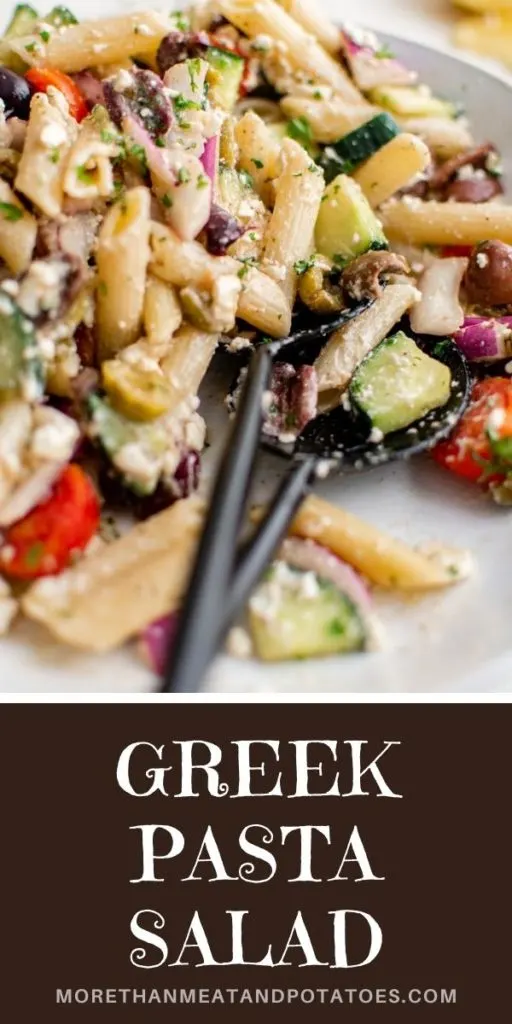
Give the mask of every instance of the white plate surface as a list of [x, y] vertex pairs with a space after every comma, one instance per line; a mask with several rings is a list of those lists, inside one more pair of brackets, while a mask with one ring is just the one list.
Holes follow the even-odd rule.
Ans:
[[[388, 601], [380, 609], [389, 634], [388, 648], [380, 653], [270, 667], [220, 657], [211, 672], [207, 684], [209, 691], [233, 694], [244, 692], [421, 693], [510, 691], [512, 687], [512, 636], [510, 626], [512, 599], [511, 515], [489, 503], [477, 489], [456, 480], [425, 460], [375, 471], [357, 479], [335, 479], [318, 488], [319, 493], [413, 544], [435, 539], [472, 549], [478, 568], [473, 580], [443, 594], [412, 602]], [[104, 658], [84, 657], [52, 643], [44, 632], [22, 623], [0, 646], [0, 692], [106, 692], [134, 693], [153, 689], [153, 681], [130, 647]], [[471, 64], [416, 44], [388, 37], [393, 49], [440, 93], [464, 101], [474, 126], [476, 139], [494, 139], [502, 150], [509, 176], [512, 172], [512, 134], [509, 129], [511, 94], [508, 85]], [[282, 463], [266, 456], [263, 460], [258, 486], [260, 497], [278, 479]], [[104, 4], [76, 0], [72, 5], [77, 14], [92, 16], [104, 11]], [[225, 420], [216, 397], [216, 413], [207, 415], [218, 443]], [[110, 3], [110, 10], [143, 8], [144, 3]], [[400, 3], [393, 3], [393, 28], [400, 33]], [[216, 392], [214, 381], [207, 386], [206, 410]]]

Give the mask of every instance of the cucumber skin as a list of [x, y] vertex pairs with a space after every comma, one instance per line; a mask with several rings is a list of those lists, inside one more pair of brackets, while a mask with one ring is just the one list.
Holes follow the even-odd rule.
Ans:
[[[35, 332], [32, 323], [13, 302], [9, 312], [0, 311], [0, 395], [10, 397], [23, 394], [23, 383], [32, 384], [35, 392], [34, 398], [42, 397], [44, 389], [44, 377], [42, 363], [37, 351]], [[27, 350], [31, 353], [28, 357]]]
[[[273, 618], [269, 620], [261, 616], [249, 607], [250, 626], [257, 653], [262, 660], [269, 662], [327, 656], [364, 650], [367, 642], [366, 628], [354, 603], [330, 581], [317, 577], [320, 592], [316, 598], [302, 598], [284, 593], [280, 607]], [[271, 569], [268, 578], [273, 578]]]
[[[366, 419], [369, 425], [370, 429], [374, 427], [381, 430], [386, 435], [407, 427], [435, 409], [442, 406], [444, 402], [423, 400], [414, 412], [408, 411], [405, 416], [393, 418], [394, 411], [381, 413], [377, 407], [380, 400], [368, 402], [361, 393], [372, 383], [372, 377], [368, 378], [368, 371], [377, 361], [380, 355], [387, 350], [402, 345], [406, 342], [417, 349], [420, 359], [420, 365], [429, 359], [433, 362], [432, 356], [428, 357], [417, 347], [415, 342], [400, 330], [398, 333], [385, 339], [368, 354], [354, 373], [349, 388], [349, 394], [351, 402], [356, 411]], [[390, 367], [390, 377], [394, 368]], [[379, 371], [384, 372], [382, 364]], [[445, 365], [439, 362], [440, 367]], [[444, 401], [448, 400], [445, 395]]]
[[206, 52], [206, 59], [212, 68], [219, 72], [222, 77], [220, 82], [213, 86], [213, 93], [221, 107], [229, 112], [234, 108], [239, 96], [240, 85], [243, 77], [245, 62], [244, 58], [230, 51], [223, 50], [218, 47], [209, 47]]
[[340, 173], [350, 174], [360, 165], [400, 133], [400, 129], [392, 117], [386, 113], [381, 113], [326, 148], [319, 161], [324, 171], [327, 185]]

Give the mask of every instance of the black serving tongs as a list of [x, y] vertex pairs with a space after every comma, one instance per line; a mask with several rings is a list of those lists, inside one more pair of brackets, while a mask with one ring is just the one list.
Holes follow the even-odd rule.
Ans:
[[[453, 341], [415, 338], [419, 345], [450, 368], [452, 376], [451, 396], [445, 407], [433, 411], [409, 428], [387, 435], [381, 443], [375, 444], [357, 430], [352, 414], [341, 406], [311, 421], [292, 445], [262, 436], [264, 393], [268, 386], [274, 359], [283, 351], [286, 362], [310, 362], [327, 338], [343, 321], [361, 312], [359, 306], [319, 329], [298, 333], [283, 341], [260, 346], [253, 352], [235, 418], [214, 485], [209, 512], [199, 546], [177, 632], [172, 644], [162, 682], [163, 692], [196, 692], [210, 663], [279, 545], [299, 505], [318, 475], [323, 477], [332, 472], [359, 471], [426, 451], [449, 434], [467, 405], [471, 381], [464, 357]], [[241, 547], [237, 541], [250, 497], [250, 484], [260, 443], [287, 458], [291, 465], [268, 508], [249, 540]]]

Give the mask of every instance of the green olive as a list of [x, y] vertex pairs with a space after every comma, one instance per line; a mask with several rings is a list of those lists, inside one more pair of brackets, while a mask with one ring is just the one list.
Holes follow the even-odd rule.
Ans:
[[328, 276], [324, 274], [322, 266], [316, 264], [311, 267], [301, 276], [299, 284], [299, 294], [303, 303], [316, 313], [322, 314], [339, 312], [344, 306], [343, 297], [340, 287], [330, 282]]
[[189, 286], [180, 290], [179, 296], [184, 315], [189, 322], [195, 327], [203, 331], [215, 333], [218, 329], [211, 305], [208, 300], [201, 295], [197, 290]]

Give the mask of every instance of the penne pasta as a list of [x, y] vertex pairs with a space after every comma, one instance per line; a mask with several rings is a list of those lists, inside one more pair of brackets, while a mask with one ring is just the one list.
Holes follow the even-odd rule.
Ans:
[[461, 19], [456, 25], [454, 31], [454, 40], [457, 46], [500, 60], [510, 65], [511, 61], [512, 17], [510, 11], [502, 11], [499, 16], [484, 19], [474, 16], [469, 16]]
[[304, 71], [313, 78], [325, 82], [348, 101], [358, 103], [362, 101], [361, 93], [352, 83], [341, 65], [334, 60], [317, 41], [282, 8], [272, 0], [260, 0], [255, 4], [247, 0], [220, 0], [219, 6], [222, 14], [233, 24], [251, 38], [265, 33], [286, 47], [286, 58], [296, 70]]
[[151, 200], [149, 191], [143, 187], [137, 187], [127, 192], [123, 199], [111, 207], [101, 227], [96, 257], [98, 270], [98, 282], [96, 294], [96, 313], [100, 354], [100, 360], [108, 359], [139, 338], [143, 312], [147, 268], [150, 256], [149, 241]]
[[477, 204], [450, 202], [423, 201], [414, 197], [405, 197], [399, 200], [393, 200], [381, 208], [380, 215], [385, 232], [390, 238], [420, 246], [437, 245], [473, 245], [483, 239], [499, 239], [504, 242], [512, 243], [512, 207], [492, 202]]
[[371, 582], [387, 589], [398, 589], [408, 591], [432, 590], [453, 585], [458, 577], [445, 566], [388, 535], [379, 529], [361, 520], [350, 513], [315, 496], [309, 496], [303, 503], [291, 525], [291, 533], [312, 540], [326, 547], [365, 575]]
[[255, 189], [267, 206], [271, 206], [275, 200], [274, 184], [273, 180], [278, 176], [281, 144], [263, 120], [254, 111], [247, 111], [236, 125], [235, 132], [236, 141], [239, 148], [239, 166], [252, 176]]
[[78, 136], [70, 151], [63, 180], [63, 187], [65, 194], [73, 198], [91, 200], [112, 195], [114, 191], [114, 180], [111, 160], [119, 155], [120, 147], [113, 141], [104, 142], [95, 120], [91, 117], [82, 122]]
[[48, 95], [37, 93], [32, 99], [25, 143], [17, 171], [15, 182], [15, 189], [22, 193], [44, 213], [51, 218], [55, 218], [61, 213], [63, 198], [63, 176], [68, 154], [76, 136], [76, 122], [71, 125], [71, 120], [66, 113], [67, 105], [62, 97], [55, 97], [56, 90], [48, 91]]
[[161, 346], [167, 347], [172, 337], [181, 325], [183, 316], [176, 292], [173, 286], [149, 273], [147, 279], [144, 300], [143, 318], [145, 334], [149, 342], [156, 347]]
[[325, 185], [323, 173], [312, 161], [302, 146], [290, 139], [283, 141], [282, 153], [283, 169], [276, 183], [276, 197], [274, 209], [267, 231], [262, 269], [276, 277], [291, 307], [295, 300], [297, 288], [297, 273], [294, 265], [310, 256], [313, 247], [314, 229]]
[[[340, 394], [346, 388], [354, 371], [371, 349], [386, 337], [401, 318], [420, 298], [420, 294], [414, 285], [404, 280], [403, 282], [387, 285], [381, 298], [377, 300], [362, 314], [333, 333], [314, 364], [316, 370], [319, 393], [336, 389]], [[332, 395], [329, 404], [332, 404]]]
[[277, 0], [280, 6], [311, 35], [315, 37], [325, 50], [335, 56], [340, 52], [340, 33], [339, 28], [323, 16], [317, 5], [310, 0]]
[[327, 144], [334, 142], [366, 122], [378, 113], [378, 108], [373, 107], [361, 100], [357, 103], [348, 102], [341, 97], [336, 95], [327, 99], [316, 99], [299, 94], [292, 94], [281, 99], [281, 108], [286, 115], [291, 118], [302, 117], [308, 121], [313, 137], [316, 141]]
[[416, 136], [408, 133], [402, 133], [391, 140], [360, 166], [353, 175], [372, 207], [376, 208], [425, 172], [431, 163], [431, 156], [427, 145]]
[[50, 31], [48, 41], [43, 43], [40, 34], [13, 40], [10, 48], [31, 66], [50, 66], [69, 73], [99, 64], [110, 64], [121, 62], [135, 53], [141, 56], [154, 53], [162, 39], [172, 28], [169, 18], [165, 14], [155, 11], [144, 11], [139, 13], [75, 24], [59, 30]]
[[147, 625], [178, 607], [184, 592], [203, 519], [203, 503], [192, 498], [177, 502], [170, 508], [134, 527], [128, 534], [105, 546], [56, 579], [51, 577], [36, 582], [23, 597], [23, 610], [29, 618], [42, 624], [61, 641], [75, 647], [100, 652], [108, 651], [132, 637]]
[[278, 284], [258, 269], [241, 264], [231, 257], [212, 257], [198, 242], [181, 242], [174, 233], [163, 225], [153, 223], [151, 235], [152, 256], [149, 269], [158, 277], [182, 289], [191, 285], [211, 291], [216, 278], [228, 275], [234, 276], [242, 274], [242, 285], [238, 302], [238, 315], [263, 332], [276, 337], [284, 337], [289, 333], [291, 322], [291, 308]]
[[37, 222], [34, 216], [28, 212], [7, 183], [0, 179], [0, 257], [5, 263], [10, 271], [16, 276], [25, 272], [29, 267], [36, 242], [37, 230]]
[[404, 132], [410, 132], [420, 137], [439, 158], [444, 160], [463, 152], [474, 145], [473, 137], [463, 119], [433, 118], [403, 118], [398, 120]]
[[176, 404], [191, 396], [196, 396], [209, 366], [218, 342], [218, 335], [201, 331], [189, 325], [183, 325], [174, 337], [168, 353], [161, 363], [161, 368], [167, 380], [174, 389]]

